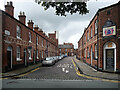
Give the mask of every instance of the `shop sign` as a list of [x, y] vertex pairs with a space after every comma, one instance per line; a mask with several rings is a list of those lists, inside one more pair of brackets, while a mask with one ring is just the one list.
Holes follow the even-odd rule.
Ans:
[[112, 27], [103, 28], [103, 36], [107, 36], [116, 35], [116, 26], [110, 26]]

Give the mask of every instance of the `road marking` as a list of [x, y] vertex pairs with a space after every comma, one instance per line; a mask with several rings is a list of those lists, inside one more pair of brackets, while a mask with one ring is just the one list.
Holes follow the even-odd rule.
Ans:
[[[24, 74], [23, 74], [16, 76], [12, 76], [15, 77], [21, 77], [29, 74], [39, 69], [40, 68], [37, 68], [33, 70]], [[0, 80], [5, 79], [9, 79], [7, 78], [0, 78]]]
[[7, 79], [9, 78], [0, 78], [0, 80]]
[[62, 71], [65, 71], [65, 68], [62, 68]]
[[66, 74], [67, 73], [70, 71], [66, 70]]
[[15, 77], [21, 77], [29, 74], [38, 70], [40, 68], [37, 68], [33, 70], [24, 74], [22, 74]]
[[120, 81], [115, 80], [111, 80], [99, 78], [94, 77], [90, 76], [87, 76], [83, 74], [80, 74], [80, 71], [75, 68], [77, 68], [75, 62], [73, 60], [72, 58], [72, 60], [74, 67], [75, 70], [77, 75], [81, 76], [82, 77], [88, 78], [89, 79], [100, 80], [110, 82], [116, 83], [120, 83]]

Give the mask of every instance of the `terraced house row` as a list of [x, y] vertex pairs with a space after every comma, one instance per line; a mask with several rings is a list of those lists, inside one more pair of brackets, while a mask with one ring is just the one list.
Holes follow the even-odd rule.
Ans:
[[111, 72], [120, 72], [120, 12], [120, 2], [119, 2], [115, 4], [98, 10], [97, 12], [87, 27], [87, 29], [86, 27], [82, 36], [78, 42], [78, 47], [77, 58], [78, 58], [98, 70], [106, 71]]
[[11, 2], [7, 2], [7, 5], [5, 5], [5, 11], [0, 10], [0, 25], [1, 23], [0, 27], [3, 27], [1, 28], [0, 29], [0, 59], [2, 62], [2, 68], [3, 72], [13, 69], [23, 66], [27, 66], [33, 64], [41, 62], [45, 57], [58, 55], [58, 40], [56, 37], [56, 31], [53, 33], [49, 33], [48, 36], [36, 25], [34, 27], [34, 24], [32, 20], [29, 20], [28, 25], [27, 27], [26, 22], [26, 17], [24, 12], [20, 12], [19, 19], [18, 21], [15, 17], [14, 19], [14, 10], [13, 3]]

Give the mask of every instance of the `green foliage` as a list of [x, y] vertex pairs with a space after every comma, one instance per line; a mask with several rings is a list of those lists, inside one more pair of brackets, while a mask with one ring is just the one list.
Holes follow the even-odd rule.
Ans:
[[70, 13], [71, 15], [75, 13], [78, 13], [82, 15], [90, 12], [89, 11], [88, 9], [87, 11], [87, 6], [85, 2], [42, 2], [38, 0], [36, 0], [36, 3], [41, 4], [44, 8], [46, 10], [50, 8], [51, 7], [55, 9], [56, 16], [57, 15], [66, 16], [66, 13]]

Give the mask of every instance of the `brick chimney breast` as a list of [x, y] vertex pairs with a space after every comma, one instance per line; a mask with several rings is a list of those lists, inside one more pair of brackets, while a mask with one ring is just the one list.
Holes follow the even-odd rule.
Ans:
[[28, 27], [32, 29], [33, 31], [33, 24], [34, 24], [32, 20], [29, 20], [28, 23]]
[[5, 6], [5, 12], [14, 17], [14, 10], [13, 3], [11, 1], [6, 3], [8, 4], [6, 5]]
[[26, 17], [24, 12], [20, 12], [20, 15], [17, 17], [19, 17], [19, 21], [23, 23], [24, 24], [26, 24]]

